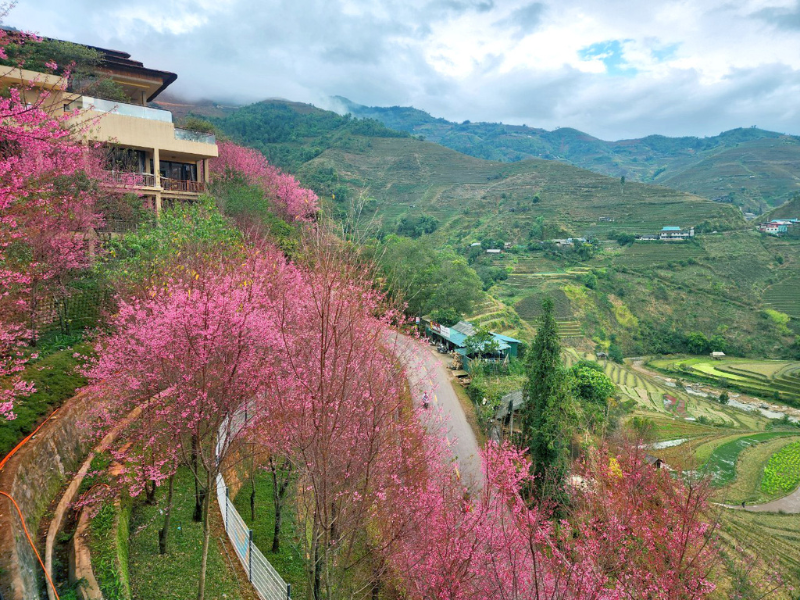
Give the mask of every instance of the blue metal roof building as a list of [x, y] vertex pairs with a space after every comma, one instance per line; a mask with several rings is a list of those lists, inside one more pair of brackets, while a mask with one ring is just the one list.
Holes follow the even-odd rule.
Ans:
[[[469, 322], [461, 321], [452, 327], [444, 327], [428, 319], [422, 319], [425, 323], [425, 331], [427, 336], [438, 340], [446, 345], [448, 349], [461, 355], [464, 369], [469, 372], [470, 357], [467, 352], [466, 343], [467, 339], [476, 333], [475, 327]], [[518, 347], [521, 342], [514, 338], [500, 334], [490, 332], [498, 345], [497, 351], [504, 358], [515, 358], [518, 354]]]

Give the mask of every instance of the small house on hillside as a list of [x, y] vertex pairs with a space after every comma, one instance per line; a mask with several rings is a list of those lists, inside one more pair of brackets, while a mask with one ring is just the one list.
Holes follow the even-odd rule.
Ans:
[[505, 425], [510, 425], [512, 416], [516, 416], [524, 405], [523, 391], [519, 389], [506, 394], [501, 399], [495, 414], [495, 420]]
[[488, 254], [500, 254], [502, 253], [501, 249], [487, 249], [486, 252]]
[[484, 360], [503, 360], [517, 357], [520, 341], [514, 338], [493, 332], [490, 333], [494, 342], [495, 349], [490, 353], [482, 353], [479, 348], [478, 351], [468, 349], [467, 340], [477, 332], [474, 325], [466, 321], [461, 321], [451, 327], [445, 327], [433, 321], [428, 317], [423, 317], [422, 320], [425, 325], [425, 332], [427, 336], [443, 346], [448, 350], [460, 355], [464, 371], [469, 372], [470, 360], [477, 358]]
[[797, 224], [797, 219], [777, 219], [771, 221], [768, 223], [762, 223], [758, 225], [758, 231], [773, 235], [778, 235], [788, 233], [789, 228]]
[[710, 354], [713, 359], [717, 360], [721, 360], [722, 359], [726, 356], [724, 352], [718, 351], [714, 351]]
[[662, 228], [658, 238], [665, 241], [682, 240], [695, 236], [694, 227], [690, 227], [688, 230], [684, 230], [676, 226], [666, 226]]

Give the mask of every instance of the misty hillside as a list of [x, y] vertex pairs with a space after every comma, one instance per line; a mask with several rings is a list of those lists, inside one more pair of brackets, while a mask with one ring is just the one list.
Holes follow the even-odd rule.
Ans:
[[639, 181], [657, 183], [758, 212], [767, 210], [784, 202], [800, 189], [800, 138], [755, 128], [739, 128], [711, 137], [671, 137], [653, 135], [638, 139], [607, 142], [572, 128], [565, 127], [550, 131], [528, 126], [466, 121], [461, 124], [434, 117], [423, 111], [412, 107], [367, 107], [336, 96], [335, 101], [355, 117], [376, 119], [391, 128], [411, 133], [469, 155], [490, 160], [512, 162], [533, 158], [562, 161], [606, 175]]

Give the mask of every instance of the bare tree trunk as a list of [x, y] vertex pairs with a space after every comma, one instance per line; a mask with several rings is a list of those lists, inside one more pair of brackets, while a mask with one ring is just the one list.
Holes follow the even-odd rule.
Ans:
[[379, 578], [374, 581], [371, 592], [371, 596], [372, 600], [379, 600], [380, 591], [382, 586]]
[[156, 505], [156, 482], [151, 480], [145, 483], [146, 503], [150, 505]]
[[174, 483], [175, 474], [170, 476], [169, 483], [168, 496], [164, 522], [162, 529], [159, 532], [159, 553], [163, 555], [167, 553], [167, 545], [170, 526], [171, 512], [173, 503]]
[[31, 285], [30, 292], [30, 332], [31, 336], [30, 340], [30, 344], [33, 348], [37, 346], [36, 315], [38, 307], [38, 286], [36, 280], [34, 280]]
[[68, 317], [69, 307], [69, 300], [66, 292], [62, 290], [58, 297], [54, 297], [54, 307], [58, 316], [61, 333], [68, 335], [70, 332], [70, 325]]
[[315, 553], [313, 590], [314, 596], [314, 600], [322, 600], [321, 585], [321, 580], [322, 568], [323, 566], [321, 557], [319, 555], [319, 545], [315, 544], [317, 547]]
[[[280, 536], [282, 524], [282, 509], [286, 494], [291, 478], [292, 466], [290, 462], [284, 460], [282, 469], [271, 455], [269, 461], [273, 484], [273, 497], [275, 517], [272, 548], [273, 553], [279, 552], [280, 548]], [[277, 476], [279, 471], [281, 471], [281, 477]]]
[[197, 438], [193, 434], [192, 439], [191, 457], [192, 463], [192, 470], [195, 476], [195, 507], [193, 515], [193, 522], [201, 522], [203, 519], [203, 505], [206, 493], [201, 488], [199, 481], [198, 452], [197, 445]]
[[[210, 538], [210, 517], [209, 504], [210, 494], [205, 494], [203, 498], [203, 505], [201, 511], [203, 515], [203, 541], [201, 567], [198, 594], [198, 600], [204, 600], [205, 594], [205, 588], [209, 546]], [[207, 475], [207, 485], [206, 489], [210, 489], [211, 481], [210, 475]]]

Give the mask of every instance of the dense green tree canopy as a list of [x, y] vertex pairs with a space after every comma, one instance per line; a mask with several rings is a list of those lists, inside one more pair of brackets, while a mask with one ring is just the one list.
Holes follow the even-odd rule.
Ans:
[[496, 339], [486, 327], [479, 326], [473, 335], [469, 336], [465, 341], [467, 353], [471, 356], [489, 356], [498, 352], [499, 344]]
[[399, 236], [390, 235], [384, 241], [380, 263], [389, 291], [397, 298], [407, 304], [407, 314], [424, 315], [438, 309], [449, 309], [462, 314], [470, 312], [475, 302], [480, 298], [482, 283], [465, 259], [447, 248], [438, 250], [423, 238], [416, 240]]
[[615, 393], [616, 388], [613, 382], [603, 371], [600, 365], [592, 361], [581, 361], [570, 369], [571, 385], [572, 392], [580, 404], [587, 426], [592, 428], [606, 421], [608, 405], [608, 399]]

